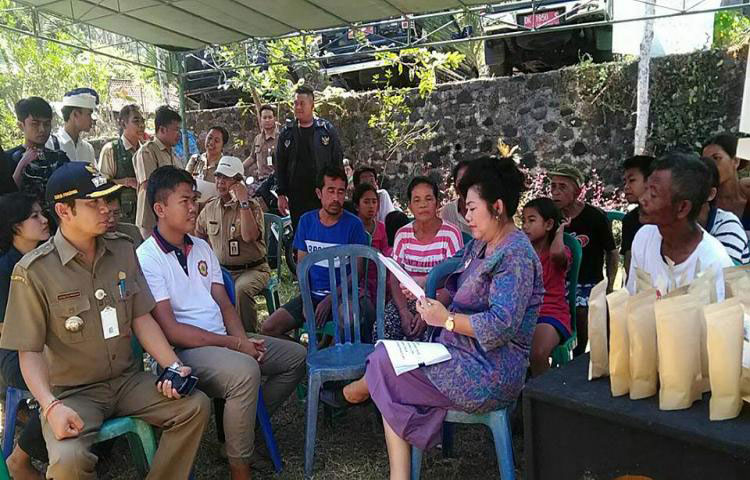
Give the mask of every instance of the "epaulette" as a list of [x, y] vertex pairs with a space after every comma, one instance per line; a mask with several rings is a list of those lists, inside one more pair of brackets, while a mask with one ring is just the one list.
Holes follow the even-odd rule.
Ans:
[[53, 238], [51, 238], [43, 244], [24, 255], [18, 263], [22, 268], [27, 269], [31, 266], [32, 263], [38, 259], [48, 255], [54, 251], [55, 247], [53, 243]]
[[120, 239], [129, 241], [130, 243], [134, 243], [134, 241], [130, 236], [120, 232], [114, 231], [116, 232], [107, 232], [102, 235], [102, 239], [103, 238], [107, 240], [116, 240]]

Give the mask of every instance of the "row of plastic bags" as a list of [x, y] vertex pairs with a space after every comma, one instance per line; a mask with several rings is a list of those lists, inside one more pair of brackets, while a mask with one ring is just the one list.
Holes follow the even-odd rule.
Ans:
[[[710, 270], [697, 275], [694, 281], [665, 295], [660, 295], [646, 272], [636, 271], [636, 294], [631, 296], [625, 288], [606, 295], [607, 283], [606, 279], [593, 288], [590, 296], [588, 325], [590, 355], [589, 380], [609, 375], [612, 395], [616, 397], [628, 394], [633, 401], [659, 394], [659, 408], [663, 410], [687, 409], [706, 392], [711, 391], [709, 410], [711, 420], [731, 419], [739, 415], [743, 400], [750, 402], [750, 314], [750, 284], [750, 266], [729, 267], [723, 271], [727, 300], [716, 303], [716, 272]], [[609, 333], [607, 327], [607, 311], [609, 311]]]

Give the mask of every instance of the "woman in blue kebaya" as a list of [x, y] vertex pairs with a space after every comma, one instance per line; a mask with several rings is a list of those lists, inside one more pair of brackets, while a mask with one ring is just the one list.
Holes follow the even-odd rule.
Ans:
[[396, 375], [384, 347], [378, 346], [368, 359], [365, 377], [344, 387], [343, 396], [349, 403], [359, 403], [371, 397], [383, 415], [391, 480], [409, 479], [410, 445], [424, 449], [435, 445], [440, 439], [443, 421], [448, 410], [461, 410], [472, 413], [486, 412], [508, 406], [516, 400], [523, 386], [528, 365], [531, 342], [543, 296], [542, 266], [526, 235], [517, 229], [513, 221], [524, 184], [524, 177], [511, 158], [484, 158], [472, 161], [459, 186], [467, 205], [466, 218], [475, 240], [464, 254], [461, 267], [447, 279], [445, 296], [437, 299], [419, 299], [418, 310], [428, 325], [441, 328], [434, 341], [444, 344], [452, 356], [448, 361]]

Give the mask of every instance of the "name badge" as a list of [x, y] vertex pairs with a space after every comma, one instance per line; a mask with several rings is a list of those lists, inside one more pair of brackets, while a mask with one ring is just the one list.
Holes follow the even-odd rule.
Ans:
[[229, 243], [229, 255], [232, 256], [239, 256], [239, 241], [237, 240], [230, 240]]
[[100, 313], [102, 324], [102, 329], [104, 334], [104, 338], [108, 339], [116, 337], [119, 335], [119, 328], [116, 309], [110, 306], [106, 306]]
[[268, 157], [267, 155], [267, 165], [269, 166], [273, 166], [273, 157], [269, 155]]

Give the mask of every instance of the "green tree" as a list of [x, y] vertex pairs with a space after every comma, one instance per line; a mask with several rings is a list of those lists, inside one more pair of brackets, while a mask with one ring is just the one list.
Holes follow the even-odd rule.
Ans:
[[743, 14], [742, 10], [726, 10], [715, 13], [714, 22], [714, 35], [713, 44], [714, 48], [726, 48], [735, 47], [745, 43], [750, 39], [750, 18]]

